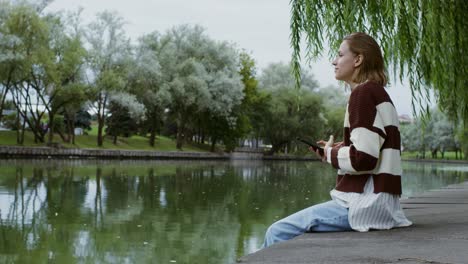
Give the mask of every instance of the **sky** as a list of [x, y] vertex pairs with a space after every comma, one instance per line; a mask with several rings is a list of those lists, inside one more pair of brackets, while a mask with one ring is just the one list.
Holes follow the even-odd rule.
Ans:
[[[183, 24], [200, 25], [205, 28], [207, 34], [213, 39], [235, 43], [238, 48], [247, 50], [255, 60], [259, 72], [271, 63], [283, 62], [287, 64], [291, 59], [292, 49], [290, 45], [290, 9], [289, 0], [200, 0], [194, 1], [182, 0], [81, 0], [55, 0], [47, 7], [46, 11], [74, 11], [79, 7], [83, 8], [82, 17], [85, 24], [91, 22], [94, 18], [96, 13], [107, 10], [116, 12], [126, 20], [125, 31], [132, 41], [143, 35], [154, 31], [163, 32], [175, 26]], [[309, 65], [305, 65], [311, 71], [321, 87], [325, 87], [329, 85], [342, 86], [334, 77], [334, 71], [328, 56], [328, 50], [324, 50], [322, 57]], [[408, 82], [399, 83], [391, 80], [392, 84], [388, 86], [387, 90], [399, 114], [412, 115], [411, 96]]]

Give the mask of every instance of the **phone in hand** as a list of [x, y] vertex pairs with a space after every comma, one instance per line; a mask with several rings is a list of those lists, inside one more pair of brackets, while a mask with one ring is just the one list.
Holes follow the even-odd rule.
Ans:
[[312, 143], [298, 137], [295, 139], [297, 140], [311, 147], [312, 147], [313, 150], [316, 151], [318, 150], [320, 155], [323, 156], [324, 156], [324, 149], [316, 144], [314, 143]]

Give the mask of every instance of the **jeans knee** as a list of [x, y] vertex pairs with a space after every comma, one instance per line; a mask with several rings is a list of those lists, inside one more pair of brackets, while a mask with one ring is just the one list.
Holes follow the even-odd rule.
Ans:
[[270, 225], [266, 231], [266, 237], [272, 238], [276, 236], [277, 232], [276, 223], [275, 223], [271, 225]]
[[266, 232], [266, 237], [273, 241], [279, 240], [278, 239], [282, 232], [281, 231], [281, 224], [280, 222], [276, 222], [269, 226]]

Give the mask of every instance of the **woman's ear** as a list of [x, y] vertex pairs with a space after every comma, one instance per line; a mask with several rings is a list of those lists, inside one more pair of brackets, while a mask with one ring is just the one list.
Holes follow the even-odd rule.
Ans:
[[360, 66], [362, 64], [363, 60], [363, 55], [359, 54], [360, 55], [355, 56], [354, 63], [354, 67], [356, 68]]

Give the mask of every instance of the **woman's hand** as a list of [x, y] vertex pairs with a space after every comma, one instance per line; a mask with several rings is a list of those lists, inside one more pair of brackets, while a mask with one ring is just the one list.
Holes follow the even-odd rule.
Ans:
[[[327, 158], [328, 148], [338, 146], [340, 146], [344, 143], [342, 142], [334, 143], [334, 139], [333, 135], [330, 135], [330, 137], [328, 141], [321, 140], [316, 143], [319, 145], [325, 146], [324, 147], [324, 152], [323, 156], [320, 154], [318, 150], [316, 151], [315, 151], [317, 155], [322, 161], [323, 162], [327, 162]], [[310, 151], [314, 151], [313, 148], [309, 148]]]
[[[343, 143], [345, 142], [335, 142], [337, 143], [333, 143], [332, 147], [340, 147], [345, 144]], [[322, 141], [318, 141], [317, 144], [324, 146], [327, 142], [327, 141], [320, 140]]]

